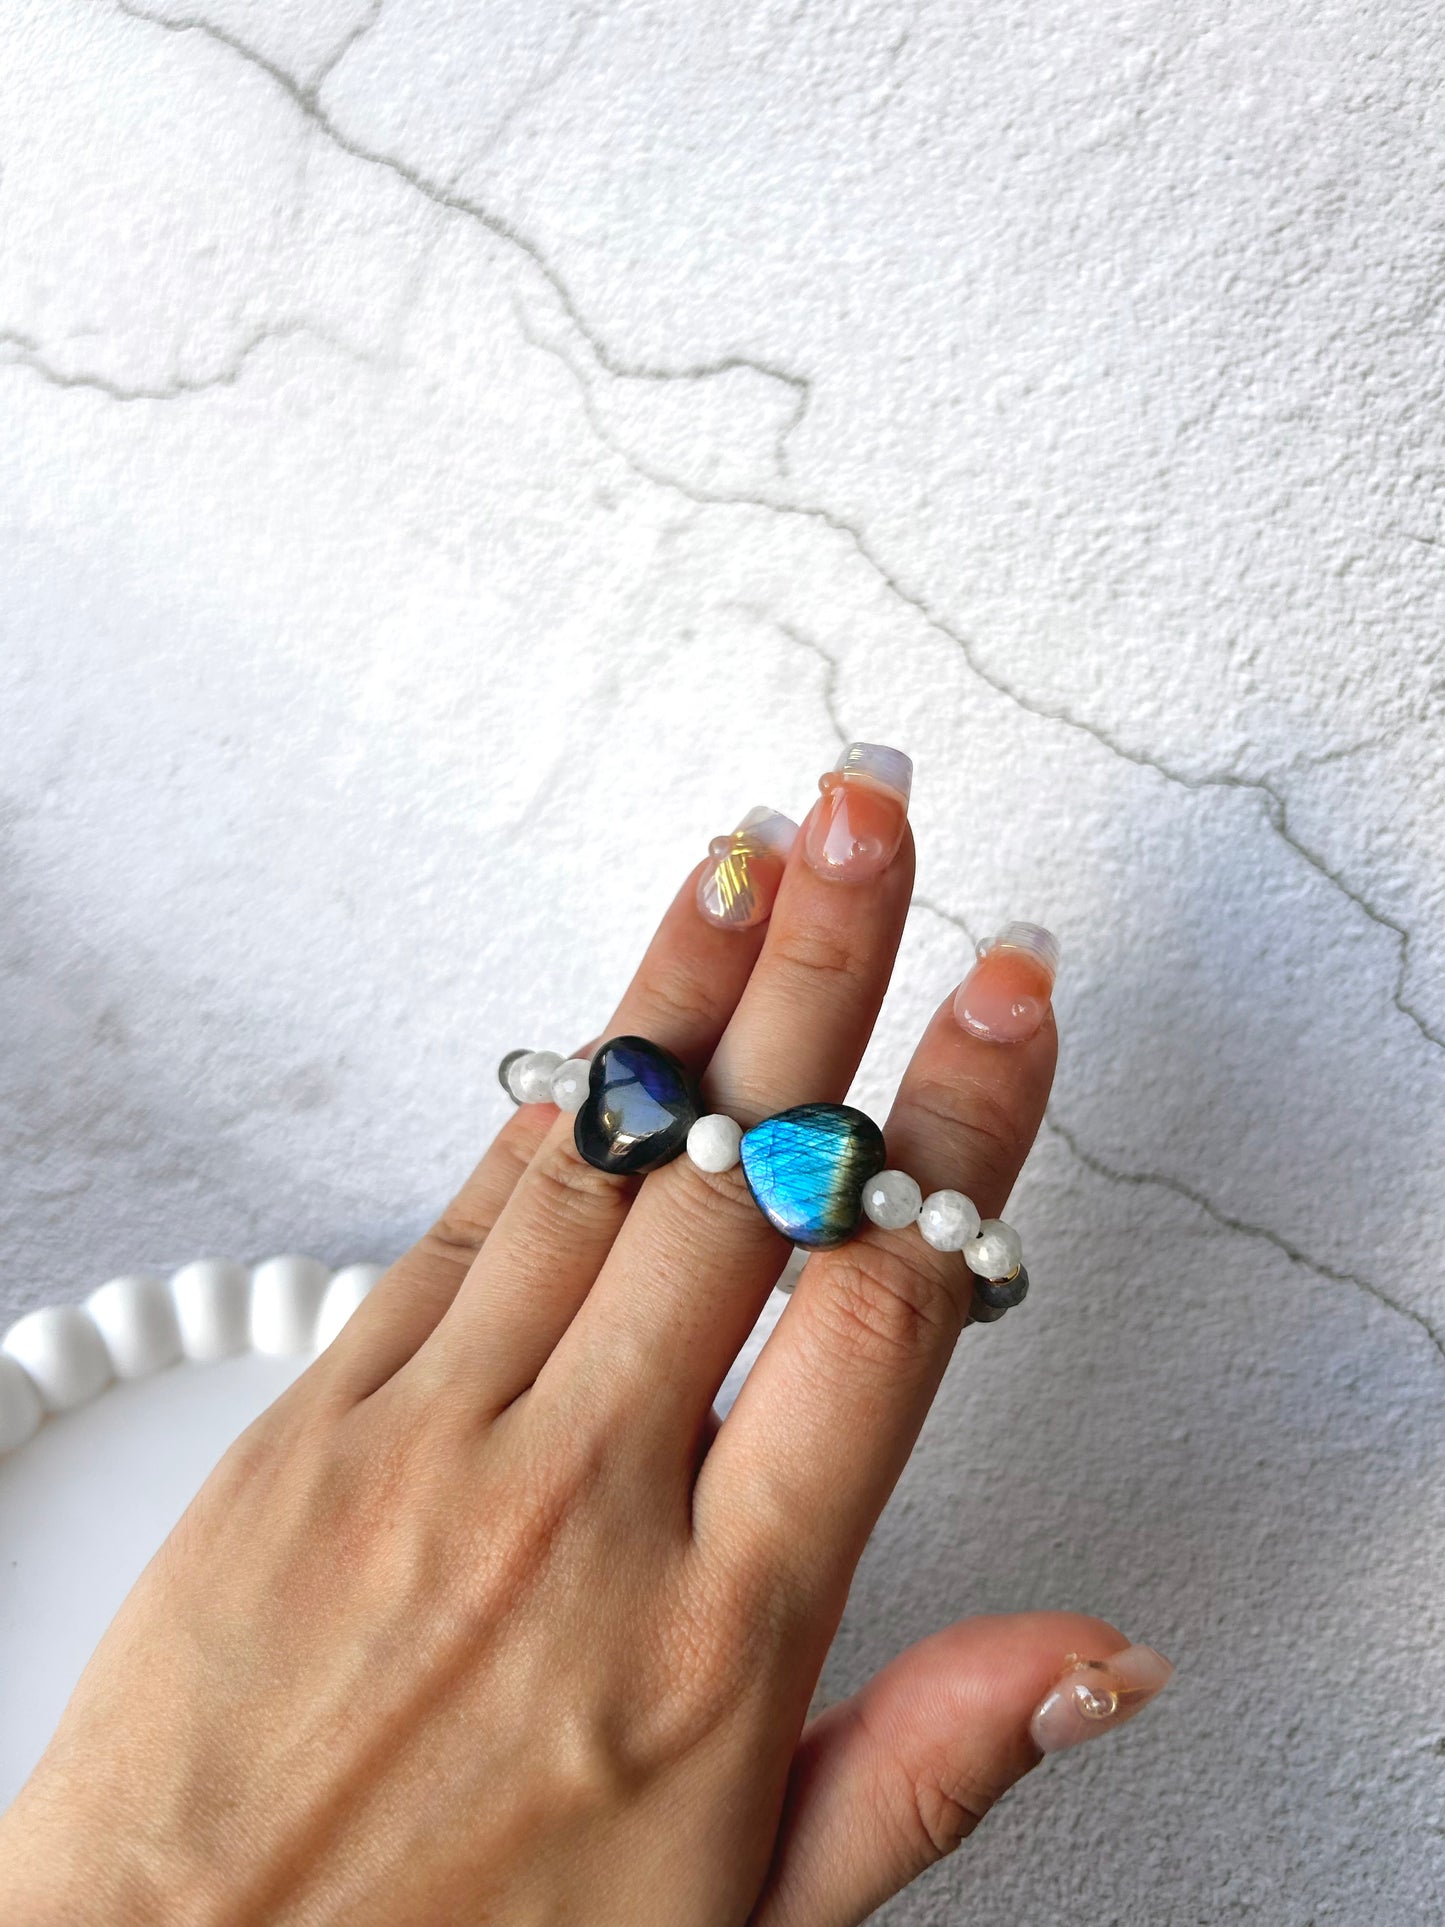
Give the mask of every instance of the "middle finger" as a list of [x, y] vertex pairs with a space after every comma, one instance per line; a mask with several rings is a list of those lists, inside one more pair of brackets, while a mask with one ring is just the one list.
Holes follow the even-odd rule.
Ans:
[[[889, 981], [911, 898], [915, 857], [906, 819], [912, 764], [899, 750], [854, 743], [821, 782], [822, 792], [794, 844], [760, 957], [702, 1081], [707, 1105], [746, 1126], [797, 1103], [841, 1101], [853, 1079]], [[789, 1244], [758, 1210], [738, 1167], [710, 1176], [683, 1155], [650, 1176], [618, 1235], [593, 1289], [537, 1383], [540, 1395], [615, 1409], [644, 1453], [654, 1440], [673, 1453], [680, 1428], [701, 1444], [714, 1396], [787, 1259]]]

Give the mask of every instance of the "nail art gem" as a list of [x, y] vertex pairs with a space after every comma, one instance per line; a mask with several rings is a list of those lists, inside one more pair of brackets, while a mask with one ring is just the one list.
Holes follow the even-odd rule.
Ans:
[[708, 851], [713, 861], [698, 880], [697, 908], [711, 922], [727, 928], [748, 928], [765, 921], [771, 911], [785, 860], [798, 828], [788, 817], [763, 805], [750, 811], [731, 834], [713, 839]]
[[803, 853], [813, 871], [828, 879], [852, 883], [867, 882], [880, 873], [894, 857], [902, 840], [911, 784], [912, 761], [902, 752], [883, 745], [851, 743], [835, 768], [820, 779], [822, 799], [809, 815]]
[[1072, 1654], [1066, 1655], [1064, 1675], [1036, 1709], [1029, 1729], [1034, 1742], [1042, 1752], [1059, 1751], [1125, 1723], [1163, 1689], [1174, 1673], [1171, 1663], [1149, 1646], [1133, 1645], [1103, 1661]]
[[1059, 947], [1051, 932], [1041, 926], [1019, 922], [1007, 924], [996, 937], [979, 944], [976, 963], [955, 994], [954, 1013], [957, 1022], [974, 1036], [995, 1043], [1024, 1042], [1039, 1030], [1047, 1013], [1059, 962]]
[[864, 1185], [887, 1165], [882, 1130], [861, 1111], [846, 1105], [804, 1104], [771, 1116], [743, 1134], [741, 1142], [741, 1166], [752, 1195], [769, 1221], [796, 1245], [816, 1249], [839, 1244], [854, 1234], [861, 1216]]
[[598, 1169], [617, 1174], [650, 1172], [679, 1155], [685, 1147], [689, 1131], [704, 1109], [696, 1079], [670, 1051], [638, 1036], [621, 1036], [604, 1043], [592, 1057], [587, 1098], [575, 1115], [574, 1140], [580, 1156]]

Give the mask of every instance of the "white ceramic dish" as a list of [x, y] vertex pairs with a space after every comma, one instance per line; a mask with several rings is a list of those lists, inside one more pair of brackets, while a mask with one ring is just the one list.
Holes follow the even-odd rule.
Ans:
[[[79, 1307], [52, 1308], [17, 1321], [0, 1347], [0, 1681], [0, 1810], [10, 1803], [42, 1751], [85, 1663], [127, 1591], [227, 1446], [307, 1365], [318, 1344], [328, 1343], [380, 1274], [380, 1266], [353, 1266], [333, 1276], [313, 1259], [284, 1256], [248, 1270], [222, 1261], [198, 1261], [165, 1280], [135, 1274], [104, 1286]], [[717, 1402], [725, 1412], [786, 1300], [775, 1292]]]

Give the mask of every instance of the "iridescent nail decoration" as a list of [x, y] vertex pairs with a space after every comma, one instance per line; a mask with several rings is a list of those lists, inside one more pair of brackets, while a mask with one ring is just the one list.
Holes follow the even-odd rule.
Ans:
[[696, 892], [699, 911], [711, 922], [727, 928], [749, 928], [769, 917], [787, 854], [798, 828], [788, 817], [763, 805], [750, 811], [731, 834], [713, 839], [708, 851], [713, 861], [700, 877]]
[[742, 1135], [740, 1150], [742, 1171], [755, 1200], [772, 1225], [796, 1245], [818, 1250], [842, 1243], [859, 1228], [865, 1184], [887, 1166], [882, 1130], [866, 1114], [848, 1105], [803, 1104], [765, 1119]]

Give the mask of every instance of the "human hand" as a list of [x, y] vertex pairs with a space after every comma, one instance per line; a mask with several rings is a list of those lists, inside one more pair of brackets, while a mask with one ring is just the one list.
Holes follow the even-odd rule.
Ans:
[[[1168, 1664], [1101, 1622], [1060, 1612], [965, 1621], [914, 1647], [850, 1700], [807, 1722], [807, 1708], [867, 1536], [903, 1467], [968, 1313], [970, 1276], [960, 1255], [878, 1226], [813, 1257], [725, 1423], [712, 1402], [788, 1256], [735, 1169], [710, 1176], [682, 1157], [643, 1180], [606, 1176], [577, 1156], [571, 1117], [541, 1103], [517, 1110], [438, 1224], [392, 1268], [330, 1347], [229, 1451], [136, 1586], [91, 1661], [46, 1755], [0, 1828], [0, 1886], [10, 1927], [181, 1922], [191, 1927], [565, 1923], [582, 1927], [849, 1927], [957, 1843], [1048, 1747], [1117, 1726], [1166, 1681]], [[691, 874], [674, 900], [607, 1029], [656, 1039], [701, 1073], [709, 1107], [750, 1123], [793, 1103], [843, 1099], [882, 1003], [914, 878], [904, 760], [886, 751], [829, 783], [785, 861], [778, 818]], [[1055, 1063], [1050, 971], [1033, 950], [995, 947], [927, 1025], [885, 1126], [891, 1165], [999, 1212], [1039, 1126]]]

